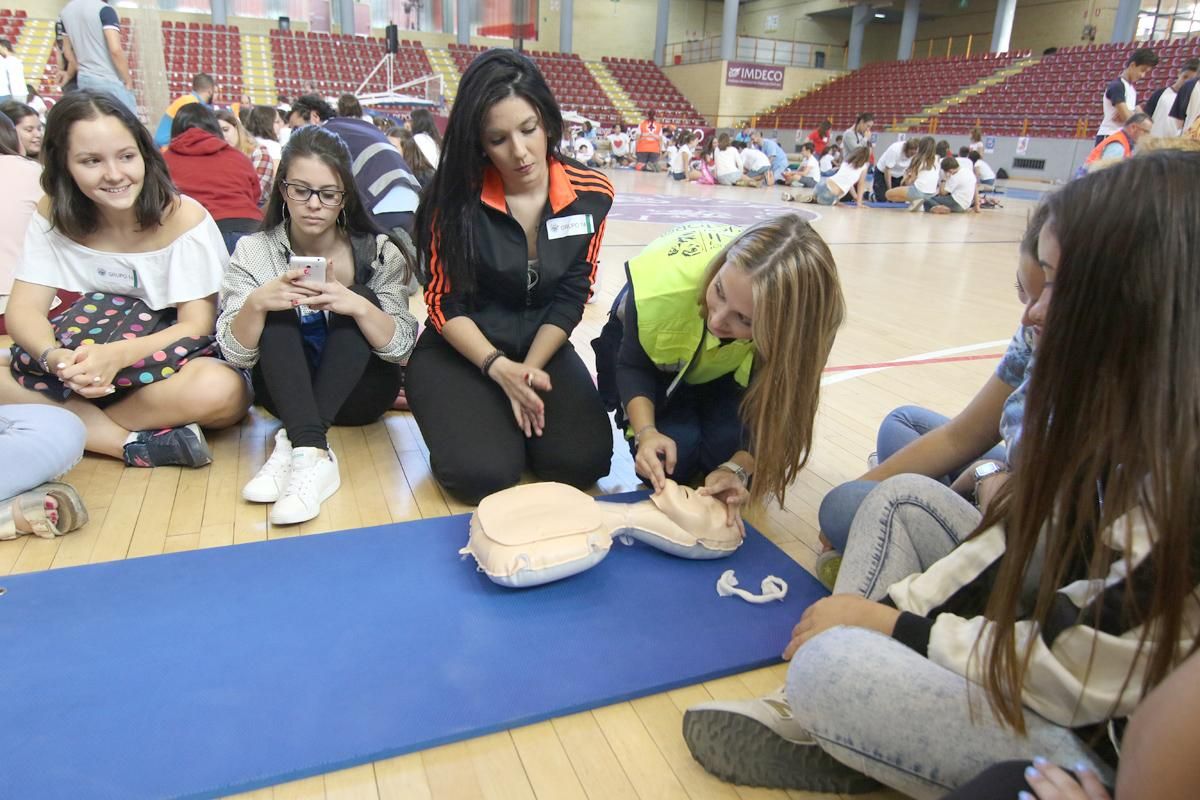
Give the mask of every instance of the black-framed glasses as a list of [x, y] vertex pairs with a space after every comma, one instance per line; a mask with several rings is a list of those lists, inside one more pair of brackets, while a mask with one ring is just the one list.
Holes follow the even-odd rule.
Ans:
[[317, 195], [321, 204], [330, 207], [336, 207], [342, 204], [346, 191], [331, 189], [314, 189], [310, 187], [284, 181], [282, 182], [287, 198], [297, 202], [306, 203], [313, 194]]

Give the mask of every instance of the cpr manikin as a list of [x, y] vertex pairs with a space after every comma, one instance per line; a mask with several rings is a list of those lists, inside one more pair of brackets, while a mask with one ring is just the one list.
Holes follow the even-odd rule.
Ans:
[[515, 486], [484, 498], [471, 518], [469, 544], [459, 552], [474, 555], [480, 569], [498, 584], [514, 587], [533, 586], [564, 578], [592, 567], [606, 556], [616, 537], [629, 537], [681, 558], [716, 559], [733, 553], [743, 542], [739, 528], [726, 524], [726, 507], [717, 500], [669, 480], [661, 493], [635, 503], [601, 502], [568, 485], [546, 482]]

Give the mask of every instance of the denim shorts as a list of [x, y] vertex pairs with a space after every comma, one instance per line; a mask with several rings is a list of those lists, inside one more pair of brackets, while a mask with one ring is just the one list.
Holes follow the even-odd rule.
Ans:
[[907, 201], [922, 201], [927, 200], [933, 196], [932, 194], [919, 191], [915, 186], [911, 185], [907, 187]]
[[826, 206], [833, 206], [838, 202], [839, 198], [833, 191], [829, 189], [827, 181], [822, 181], [816, 185], [815, 190], [814, 199], [818, 204]]
[[746, 171], [747, 177], [756, 178], [766, 174], [770, 167], [763, 167], [755, 170]]
[[683, 181], [687, 179], [686, 173], [682, 172], [670, 172], [671, 176], [674, 180], [679, 181]]

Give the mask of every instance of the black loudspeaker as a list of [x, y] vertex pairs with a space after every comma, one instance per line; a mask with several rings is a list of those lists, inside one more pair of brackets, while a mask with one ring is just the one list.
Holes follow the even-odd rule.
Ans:
[[284, 31], [290, 31], [290, 16], [280, 16], [278, 19], [278, 29]]
[[398, 52], [399, 45], [398, 26], [394, 24], [389, 24], [385, 30], [387, 52], [394, 54]]

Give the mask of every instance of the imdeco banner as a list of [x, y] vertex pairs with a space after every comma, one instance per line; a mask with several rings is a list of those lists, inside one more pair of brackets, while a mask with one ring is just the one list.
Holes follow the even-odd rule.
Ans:
[[732, 62], [727, 62], [726, 85], [779, 90], [783, 90], [784, 74], [784, 67], [764, 65], [746, 62]]

